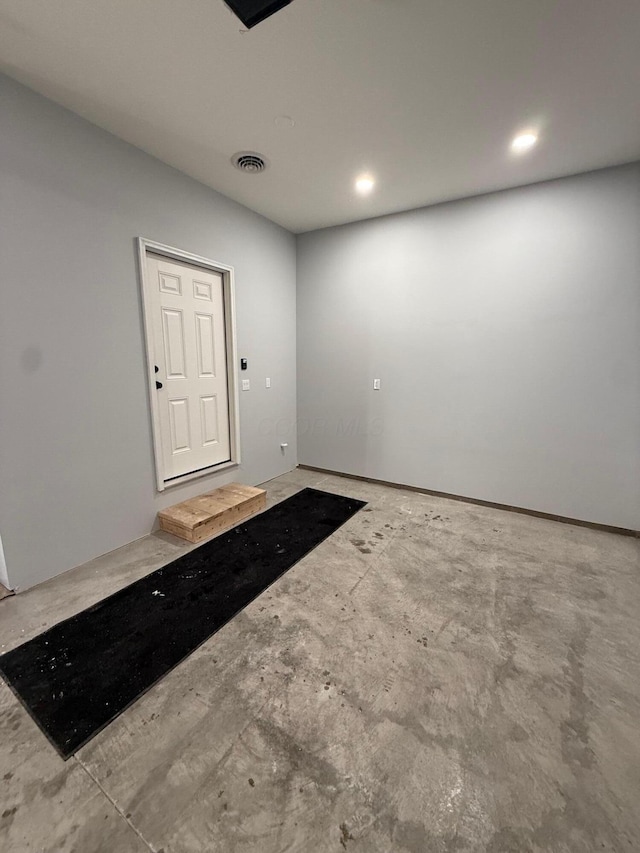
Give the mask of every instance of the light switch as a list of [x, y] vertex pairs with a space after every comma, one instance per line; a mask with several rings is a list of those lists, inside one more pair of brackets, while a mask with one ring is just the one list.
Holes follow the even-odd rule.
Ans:
[[373, 384], [373, 389], [376, 390], [380, 390], [381, 388], [381, 380], [379, 379], [374, 379]]
[[246, 379], [242, 379], [242, 391], [246, 391], [250, 390], [250, 380]]
[[270, 388], [271, 386], [271, 379], [268, 377], [266, 377], [265, 382], [265, 386], [266, 388]]

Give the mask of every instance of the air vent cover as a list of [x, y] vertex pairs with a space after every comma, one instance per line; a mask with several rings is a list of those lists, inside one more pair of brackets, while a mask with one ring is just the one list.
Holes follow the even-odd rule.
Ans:
[[267, 168], [268, 162], [263, 156], [255, 152], [246, 151], [236, 153], [231, 159], [231, 163], [239, 170], [246, 173], [255, 174], [262, 172]]
[[249, 29], [289, 4], [292, 0], [225, 0], [226, 4], [242, 22]]

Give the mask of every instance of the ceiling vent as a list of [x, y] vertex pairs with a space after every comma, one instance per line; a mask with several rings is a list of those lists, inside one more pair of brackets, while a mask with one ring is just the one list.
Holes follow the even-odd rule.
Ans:
[[236, 168], [244, 173], [255, 174], [263, 172], [267, 168], [268, 162], [263, 156], [255, 152], [246, 151], [236, 153], [230, 160]]

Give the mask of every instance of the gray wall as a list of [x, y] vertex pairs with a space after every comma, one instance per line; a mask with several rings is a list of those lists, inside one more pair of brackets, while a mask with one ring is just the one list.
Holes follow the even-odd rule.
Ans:
[[[636, 164], [308, 234], [298, 237], [298, 385], [299, 455], [300, 463], [628, 528], [640, 529], [640, 164]], [[371, 390], [374, 377], [382, 379], [382, 391]]]
[[[149, 533], [158, 509], [234, 479], [255, 485], [296, 466], [295, 438], [290, 438], [287, 456], [281, 455], [275, 423], [295, 420], [295, 238], [285, 230], [197, 183], [6, 78], [0, 76], [0, 250], [2, 279], [0, 289], [0, 528], [11, 586], [24, 588]], [[242, 469], [201, 479], [158, 496], [155, 491], [140, 300], [134, 242], [139, 235], [235, 266], [239, 355], [248, 357], [252, 391], [240, 393]], [[272, 377], [272, 389], [264, 389], [264, 376]]]
[[3, 548], [2, 540], [0, 537], [0, 584], [4, 585], [7, 589], [10, 585]]

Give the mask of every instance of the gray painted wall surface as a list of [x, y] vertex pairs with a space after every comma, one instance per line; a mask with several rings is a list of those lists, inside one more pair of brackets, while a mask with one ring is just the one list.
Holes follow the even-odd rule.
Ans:
[[[304, 235], [298, 238], [298, 384], [299, 458], [301, 463], [628, 528], [640, 528], [640, 163]], [[375, 377], [381, 378], [382, 391], [371, 390]]]
[[[291, 234], [6, 78], [0, 76], [0, 249], [2, 281], [0, 287], [0, 527], [11, 586], [25, 588], [148, 533], [160, 508], [235, 479], [254, 485], [296, 466], [295, 437], [290, 436], [287, 456], [281, 455], [275, 424], [295, 420], [295, 238]], [[235, 266], [239, 355], [248, 357], [252, 391], [240, 393], [242, 466], [156, 495], [140, 301], [134, 240], [139, 235]], [[264, 376], [271, 376], [272, 389], [265, 390]]]
[[10, 585], [6, 564], [3, 547], [2, 540], [0, 536], [0, 584], [4, 585], [8, 589]]

